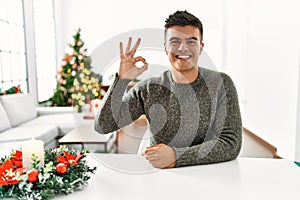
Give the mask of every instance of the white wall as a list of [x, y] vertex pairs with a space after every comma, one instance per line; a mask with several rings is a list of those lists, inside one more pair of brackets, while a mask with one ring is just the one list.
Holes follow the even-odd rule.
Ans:
[[[57, 37], [59, 46], [58, 53], [58, 58], [63, 56], [65, 47], [78, 27], [82, 28], [82, 36], [89, 54], [100, 45], [112, 37], [125, 32], [137, 29], [148, 28], [159, 28], [163, 29], [165, 20], [169, 15], [177, 10], [183, 10], [185, 9], [199, 17], [202, 21], [204, 25], [204, 35], [205, 49], [219, 67], [222, 65], [222, 8], [221, 0], [193, 0], [179, 1], [169, 0], [165, 1], [133, 0], [122, 1], [116, 0], [105, 1], [89, 0], [65, 0], [63, 1], [55, 0], [55, 4], [57, 8]], [[118, 46], [116, 46], [116, 52], [118, 52]]]
[[[265, 0], [239, 1], [229, 0], [227, 6], [228, 21], [226, 22], [227, 26], [227, 61], [226, 65], [231, 66], [230, 70], [238, 80], [238, 86], [242, 88], [241, 92], [243, 99], [242, 105], [243, 115], [243, 124], [250, 130], [277, 147], [281, 156], [292, 159], [295, 159], [295, 142], [297, 122], [297, 100], [299, 71], [299, 26], [300, 22], [299, 13], [300, 4], [296, 0], [284, 1]], [[240, 9], [236, 9], [237, 4]]]
[[[300, 3], [296, 0], [281, 1], [277, 0], [189, 0], [182, 1], [178, 0], [159, 1], [137, 0], [120, 1], [116, 0], [107, 1], [85, 0], [55, 0], [57, 11], [57, 19], [58, 59], [63, 56], [65, 47], [78, 27], [82, 28], [82, 37], [90, 55], [100, 45], [114, 36], [127, 31], [144, 28], [163, 28], [165, 17], [177, 10], [187, 10], [200, 18], [204, 26], [204, 36], [205, 50], [220, 71], [224, 71], [231, 75], [237, 87], [240, 100], [244, 126], [278, 148], [280, 155], [291, 159], [295, 158], [295, 144], [297, 120], [297, 101], [299, 70], [299, 22], [299, 14]], [[152, 63], [160, 56], [149, 56]], [[117, 61], [113, 60], [112, 65], [117, 68]], [[118, 40], [114, 47], [118, 53]], [[299, 148], [300, 141], [296, 144]], [[158, 60], [164, 62], [166, 60]]]
[[297, 107], [298, 105], [297, 114], [297, 121], [296, 138], [295, 144], [296, 146], [296, 155], [295, 157], [297, 161], [300, 161], [300, 38], [299, 41], [299, 51], [298, 49], [299, 55], [299, 63], [298, 80], [298, 100]]

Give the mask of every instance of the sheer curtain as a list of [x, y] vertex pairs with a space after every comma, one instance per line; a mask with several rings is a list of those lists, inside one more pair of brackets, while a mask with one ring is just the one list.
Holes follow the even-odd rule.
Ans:
[[3, 91], [9, 89], [10, 87], [20, 85], [22, 92], [27, 92], [28, 90], [27, 70], [26, 61], [25, 43], [23, 6], [23, 0], [0, 0], [0, 64], [0, 89]]

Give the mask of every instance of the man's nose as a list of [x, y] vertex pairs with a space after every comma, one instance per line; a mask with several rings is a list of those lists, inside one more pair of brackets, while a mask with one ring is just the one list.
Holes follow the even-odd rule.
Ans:
[[185, 42], [181, 42], [179, 47], [178, 50], [181, 51], [187, 50], [187, 46], [186, 46]]

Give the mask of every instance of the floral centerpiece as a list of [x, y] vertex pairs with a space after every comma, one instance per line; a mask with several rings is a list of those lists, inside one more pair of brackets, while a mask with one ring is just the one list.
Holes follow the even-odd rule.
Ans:
[[22, 152], [17, 150], [12, 152], [11, 155], [0, 159], [0, 199], [4, 198], [29, 199], [37, 199], [41, 200], [53, 198], [57, 194], [68, 194], [82, 188], [87, 185], [87, 182], [96, 169], [97, 168], [88, 166], [83, 158], [86, 156], [84, 151], [80, 152], [74, 150], [70, 150], [63, 145], [59, 148], [45, 151], [45, 155], [44, 159], [45, 163], [44, 167], [39, 167], [39, 161], [33, 154], [31, 169], [22, 168]]

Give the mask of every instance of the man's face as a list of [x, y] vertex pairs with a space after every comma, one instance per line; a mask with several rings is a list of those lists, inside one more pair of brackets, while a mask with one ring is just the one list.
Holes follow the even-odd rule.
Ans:
[[198, 59], [204, 45], [201, 41], [201, 37], [199, 29], [193, 26], [187, 25], [189, 26], [181, 26], [177, 25], [169, 28], [166, 33], [165, 50], [169, 58], [172, 68], [176, 70], [181, 72], [185, 71], [190, 70], [197, 66]]

